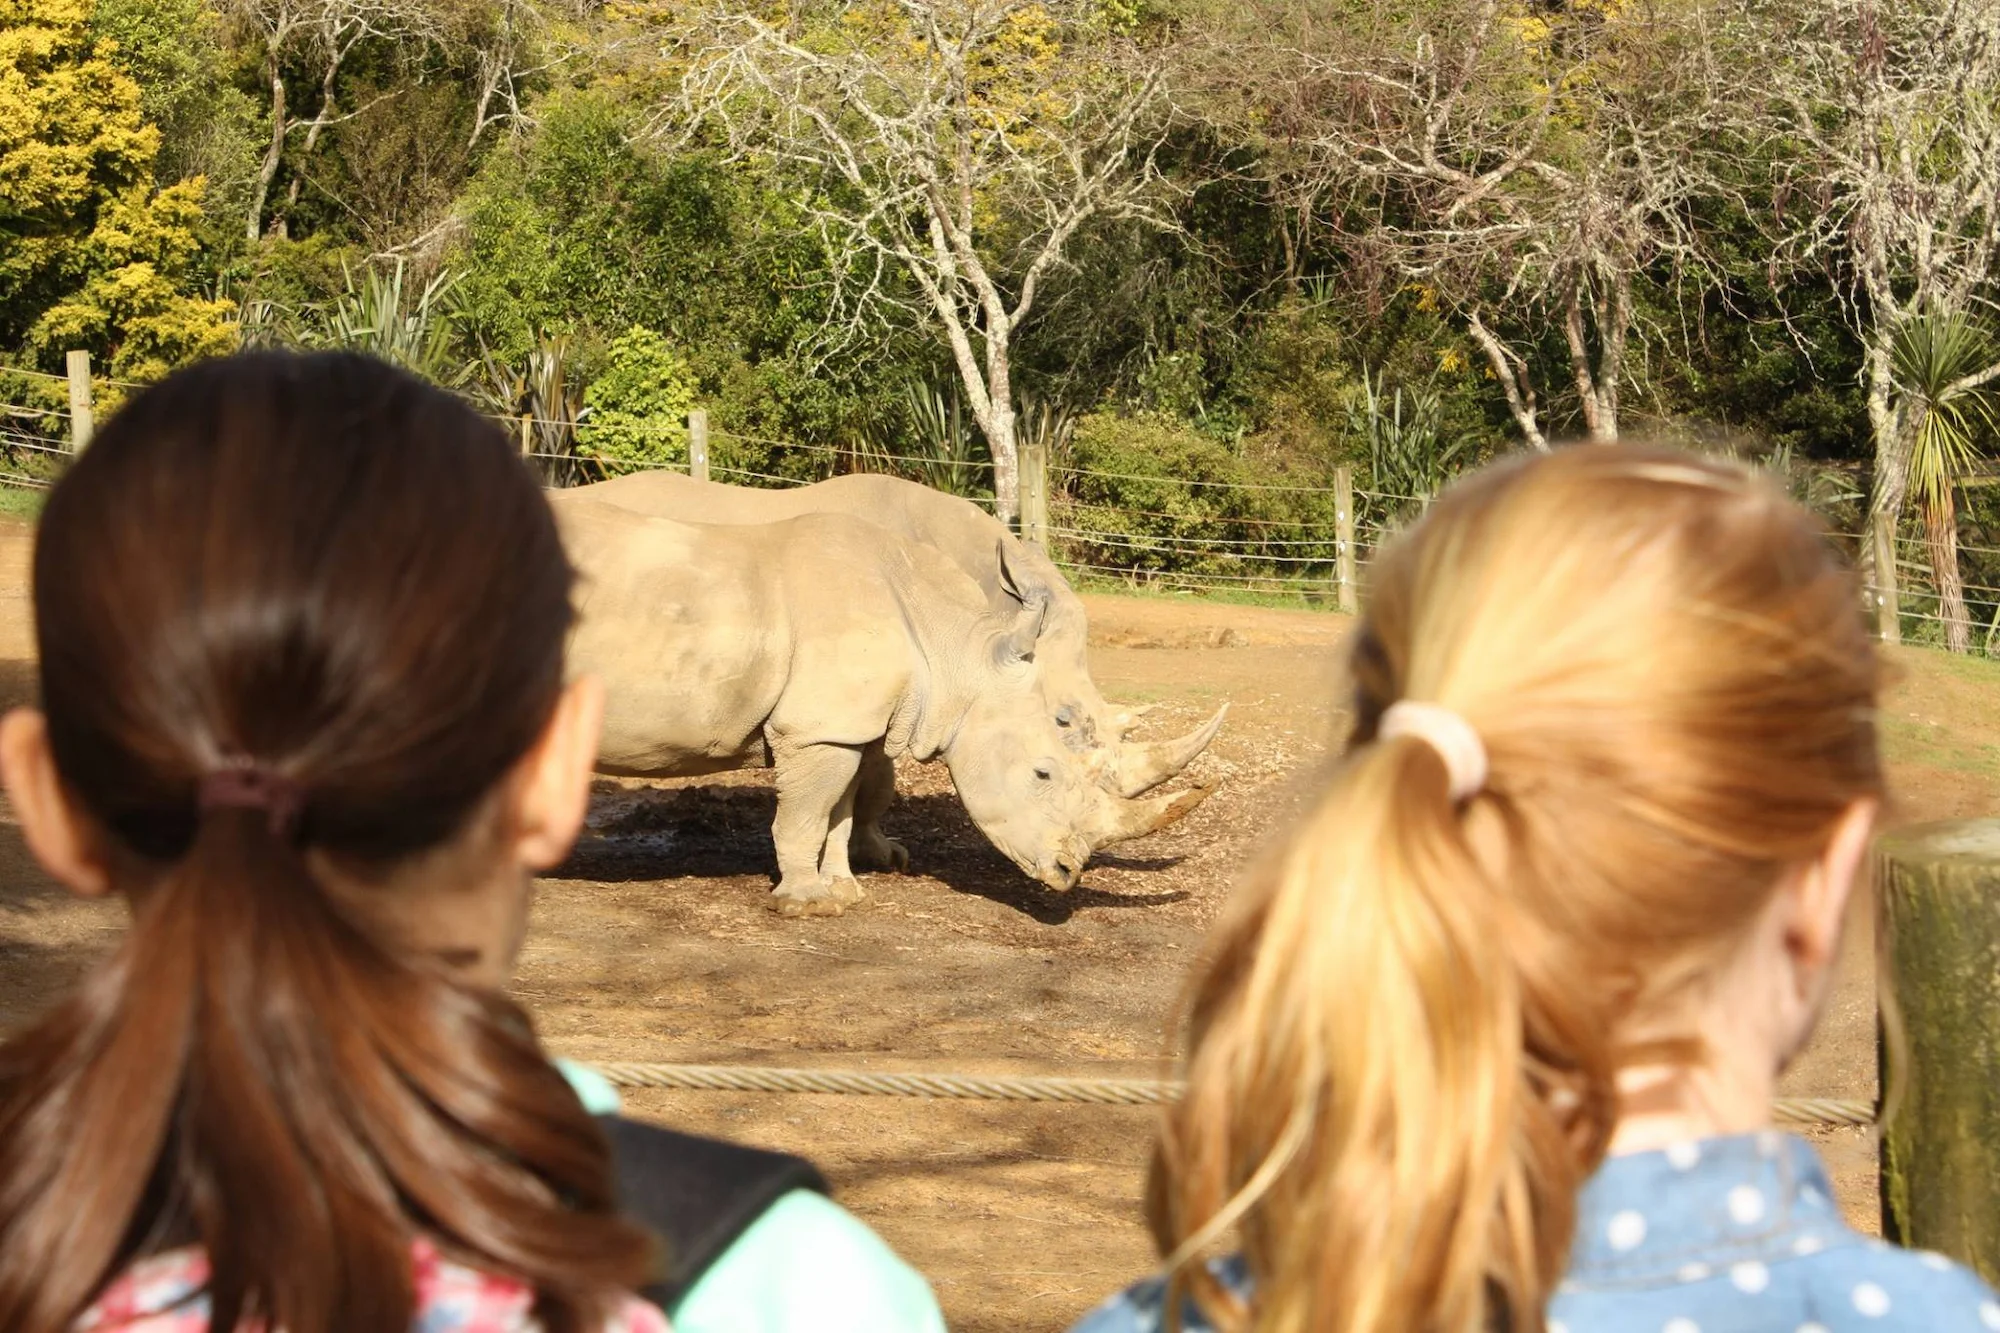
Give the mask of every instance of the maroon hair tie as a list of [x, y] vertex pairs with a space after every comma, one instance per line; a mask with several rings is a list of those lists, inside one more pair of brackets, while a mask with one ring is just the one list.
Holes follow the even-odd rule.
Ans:
[[205, 775], [200, 783], [199, 806], [204, 811], [219, 808], [261, 809], [266, 811], [271, 831], [281, 838], [288, 838], [295, 831], [303, 801], [303, 791], [296, 782], [248, 758], [231, 761]]

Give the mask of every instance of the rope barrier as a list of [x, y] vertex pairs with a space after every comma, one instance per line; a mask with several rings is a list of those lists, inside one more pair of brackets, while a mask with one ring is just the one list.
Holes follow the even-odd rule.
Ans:
[[[1173, 1080], [873, 1072], [852, 1070], [616, 1062], [589, 1065], [616, 1087], [638, 1089], [819, 1094], [1132, 1106], [1163, 1104], [1179, 1100], [1185, 1085]], [[1799, 1124], [1866, 1126], [1876, 1123], [1876, 1107], [1864, 1101], [1820, 1098], [1780, 1098], [1772, 1106], [1774, 1119]]]

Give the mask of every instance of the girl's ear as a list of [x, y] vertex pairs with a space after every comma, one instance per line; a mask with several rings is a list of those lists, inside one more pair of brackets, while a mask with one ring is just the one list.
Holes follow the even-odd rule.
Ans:
[[566, 685], [540, 738], [519, 764], [517, 781], [510, 785], [515, 808], [510, 826], [515, 840], [514, 854], [520, 865], [531, 871], [549, 870], [566, 859], [583, 825], [603, 724], [605, 692], [600, 680], [585, 675]]
[[89, 821], [60, 782], [48, 739], [46, 720], [37, 709], [15, 707], [0, 718], [0, 782], [14, 808], [29, 850], [46, 871], [76, 894], [87, 897], [101, 896], [110, 890], [111, 878]]
[[1832, 967], [1852, 892], [1863, 871], [1879, 807], [1873, 798], [1852, 802], [1842, 816], [1824, 852], [1801, 873], [1792, 877], [1785, 890], [1792, 898], [1784, 942], [1797, 970], [1804, 976], [1812, 977]]

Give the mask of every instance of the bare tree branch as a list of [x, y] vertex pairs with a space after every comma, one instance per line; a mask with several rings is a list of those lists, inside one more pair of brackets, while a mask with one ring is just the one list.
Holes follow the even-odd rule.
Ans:
[[[269, 92], [270, 135], [247, 212], [245, 234], [253, 243], [263, 233], [270, 190], [282, 167], [287, 142], [298, 129], [306, 132], [300, 152], [310, 155], [324, 129], [358, 113], [339, 114], [335, 99], [338, 78], [349, 56], [364, 40], [381, 39], [420, 46], [441, 41], [447, 26], [442, 11], [429, 0], [219, 0], [218, 10], [256, 34], [264, 52], [264, 79]], [[298, 118], [285, 78], [286, 68], [300, 60], [315, 73], [321, 102], [312, 119]], [[281, 216], [275, 227], [284, 228]]]
[[[1762, 140], [1776, 148], [1772, 191], [1773, 275], [1804, 268], [1832, 277], [1846, 318], [1863, 344], [1865, 393], [1874, 445], [1874, 482], [1866, 556], [1886, 638], [1899, 638], [1894, 541], [1911, 484], [1911, 405], [1894, 380], [1891, 351], [1897, 331], [1919, 316], [1950, 317], [1995, 308], [1996, 248], [2000, 243], [2000, 5], [1998, 0], [1737, 0], [1731, 22], [1746, 48], [1766, 55], [1743, 80], [1739, 99], [1755, 109]], [[2000, 377], [1997, 365], [1958, 382], [1966, 390]]]
[[[1332, 22], [1306, 22], [1316, 7], [1270, 1], [1237, 6], [1212, 39], [1222, 106], [1229, 107], [1246, 61], [1275, 101], [1234, 106], [1230, 129], [1262, 138], [1273, 184], [1294, 198], [1330, 201], [1328, 224], [1457, 311], [1486, 355], [1526, 439], [1538, 446], [1546, 440], [1532, 388], [1529, 350], [1544, 328], [1560, 327], [1581, 412], [1593, 439], [1616, 440], [1627, 347], [1637, 323], [1633, 287], [1638, 274], [1668, 266], [1682, 285], [1716, 272], [1689, 219], [1691, 203], [1717, 192], [1712, 162], [1721, 114], [1709, 89], [1710, 41], [1699, 11], [1643, 0], [1616, 6], [1518, 8], [1492, 0], [1421, 0], [1403, 7], [1344, 6]], [[1370, 200], [1364, 222], [1353, 223], [1355, 198]]]
[[895, 308], [915, 314], [939, 327], [995, 460], [996, 494], [1003, 519], [1016, 511], [1016, 471], [1012, 369], [1017, 335], [1080, 228], [1103, 216], [1167, 221], [1156, 208], [1162, 182], [1155, 158], [1167, 107], [1160, 62], [1127, 37], [1104, 29], [1095, 6], [1074, 0], [864, 0], [844, 7], [840, 24], [805, 35], [780, 28], [748, 11], [709, 7], [686, 22], [672, 53], [684, 65], [679, 98], [656, 114], [652, 132], [684, 139], [712, 127], [736, 153], [801, 169], [825, 182], [806, 206], [842, 277], [832, 327], [851, 332]]

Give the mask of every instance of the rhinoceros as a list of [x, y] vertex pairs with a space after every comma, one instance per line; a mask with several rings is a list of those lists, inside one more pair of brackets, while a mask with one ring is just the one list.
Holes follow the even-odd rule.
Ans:
[[780, 874], [773, 905], [785, 915], [836, 914], [866, 896], [850, 870], [850, 840], [878, 860], [901, 860], [881, 839], [874, 822], [893, 793], [892, 755], [944, 759], [968, 813], [993, 845], [1030, 876], [1059, 891], [1073, 887], [1095, 848], [1152, 832], [1194, 808], [1204, 791], [1144, 800], [1117, 798], [1094, 783], [1046, 717], [1033, 652], [1047, 604], [1030, 597], [1009, 617], [994, 615], [972, 579], [881, 528], [843, 514], [811, 515], [763, 526], [715, 526], [679, 522], [602, 502], [585, 489], [551, 495], [567, 549], [581, 576], [571, 669], [600, 676], [607, 684], [607, 714], [598, 768], [615, 775], [690, 776], [767, 763], [774, 768], [779, 803], [773, 829]]
[[1087, 669], [1085, 608], [1051, 561], [971, 502], [916, 483], [877, 474], [848, 474], [803, 487], [774, 490], [728, 486], [669, 471], [634, 473], [581, 488], [582, 492], [643, 512], [711, 524], [760, 524], [812, 513], [842, 513], [862, 518], [936, 549], [979, 584], [990, 607], [1004, 615], [1023, 592], [1047, 596], [1049, 610], [1036, 648], [1051, 714], [1071, 751], [1084, 755], [1103, 786], [1122, 796], [1135, 797], [1180, 773], [1215, 737], [1228, 710], [1226, 703], [1200, 727], [1176, 739], [1149, 744], [1125, 741], [1136, 715], [1111, 708], [1094, 684]]

